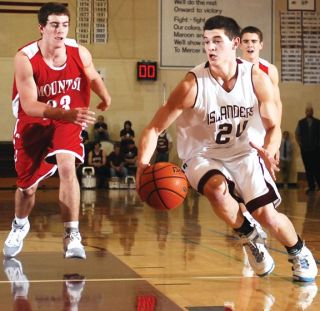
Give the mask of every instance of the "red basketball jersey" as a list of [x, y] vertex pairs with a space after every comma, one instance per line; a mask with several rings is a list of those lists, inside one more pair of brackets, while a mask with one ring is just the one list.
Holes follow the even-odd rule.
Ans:
[[[20, 49], [26, 54], [29, 59], [32, 66], [34, 79], [37, 86], [38, 97], [38, 101], [44, 102], [49, 104], [53, 107], [59, 107], [67, 110], [79, 107], [88, 107], [90, 100], [90, 84], [85, 74], [83, 65], [80, 58], [78, 45], [74, 39], [66, 39], [65, 42], [67, 57], [66, 63], [60, 67], [51, 67], [44, 61], [37, 41], [31, 43], [25, 46]], [[16, 83], [14, 79], [12, 101], [14, 114], [17, 118], [22, 119], [29, 118], [24, 111], [19, 100], [19, 94], [16, 87]]]
[[259, 58], [259, 68], [267, 74], [268, 74], [269, 68], [269, 64], [270, 66], [269, 62], [261, 58]]

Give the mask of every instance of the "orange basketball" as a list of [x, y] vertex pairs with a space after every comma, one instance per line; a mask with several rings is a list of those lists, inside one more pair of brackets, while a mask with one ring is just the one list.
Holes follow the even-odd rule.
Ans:
[[188, 181], [183, 171], [177, 166], [168, 162], [159, 162], [146, 168], [143, 172], [140, 178], [140, 183], [139, 194], [142, 200], [152, 207], [161, 210], [169, 210], [178, 207], [184, 200], [188, 192]]

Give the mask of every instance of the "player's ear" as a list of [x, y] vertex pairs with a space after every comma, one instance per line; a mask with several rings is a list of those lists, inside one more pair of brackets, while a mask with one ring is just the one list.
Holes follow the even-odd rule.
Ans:
[[263, 42], [260, 42], [260, 50], [264, 49], [263, 48]]
[[240, 37], [236, 37], [232, 39], [233, 43], [233, 48], [236, 49], [240, 46]]

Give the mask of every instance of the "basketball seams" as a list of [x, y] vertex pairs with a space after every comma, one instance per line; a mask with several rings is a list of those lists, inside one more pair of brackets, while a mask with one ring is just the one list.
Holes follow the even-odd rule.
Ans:
[[157, 188], [158, 191], [163, 190], [165, 190], [173, 193], [184, 199], [184, 196], [180, 194], [180, 193], [173, 190], [169, 188]]
[[151, 206], [153, 205], [149, 202], [149, 200], [154, 193], [156, 192], [157, 197], [158, 195], [159, 200], [163, 206], [166, 210], [170, 210], [170, 208], [166, 205], [161, 196], [158, 189], [156, 187], [156, 189], [150, 192], [147, 199], [147, 203]]
[[177, 178], [185, 180], [185, 177], [183, 176], [163, 176], [165, 177], [160, 177], [156, 179], [154, 177], [152, 180], [148, 181], [143, 184], [140, 184], [140, 190], [145, 186], [149, 184], [154, 182], [156, 186], [157, 186], [157, 185], [156, 181], [164, 179], [174, 178], [175, 179]]
[[148, 169], [151, 167], [147, 167], [143, 173], [145, 175], [150, 175], [160, 171], [173, 165], [171, 164], [169, 164], [165, 166], [161, 166], [157, 168], [156, 165], [157, 167], [157, 163], [153, 166], [152, 167], [152, 171], [149, 172]]
[[[168, 210], [169, 209], [167, 205], [165, 203], [159, 192], [158, 186], [156, 182], [155, 173], [156, 172], [157, 172], [161, 169], [157, 170], [156, 169], [157, 164], [153, 166], [152, 175], [153, 173], [153, 181], [155, 186], [155, 190], [160, 201], [165, 208], [166, 209]], [[168, 167], [171, 165], [169, 164], [164, 167]], [[149, 194], [148, 199], [151, 197], [151, 194]]]
[[170, 210], [181, 204], [187, 195], [188, 182], [182, 169], [175, 164], [164, 162], [160, 163], [156, 163], [148, 167], [143, 172], [140, 181], [139, 193], [141, 197], [150, 206], [160, 210]]

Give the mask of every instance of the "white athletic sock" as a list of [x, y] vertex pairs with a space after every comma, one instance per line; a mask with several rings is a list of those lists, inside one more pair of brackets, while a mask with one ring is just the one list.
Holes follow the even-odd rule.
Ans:
[[22, 227], [23, 226], [28, 222], [28, 216], [23, 218], [18, 218], [16, 215], [15, 217], [15, 222], [17, 225]]
[[70, 228], [75, 229], [79, 229], [79, 221], [72, 221], [68, 222], [64, 222], [64, 227], [65, 229]]

